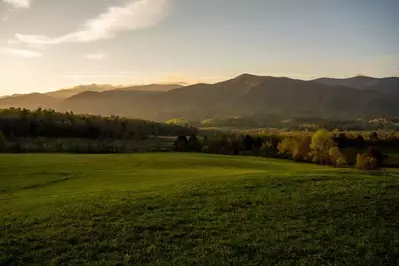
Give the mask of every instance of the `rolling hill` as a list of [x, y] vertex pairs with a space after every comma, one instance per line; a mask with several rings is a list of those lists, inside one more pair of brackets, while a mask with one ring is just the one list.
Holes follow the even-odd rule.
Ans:
[[139, 85], [126, 87], [124, 86], [115, 86], [107, 84], [92, 84], [88, 85], [81, 85], [66, 89], [57, 90], [52, 92], [45, 93], [45, 95], [50, 96], [55, 98], [64, 99], [71, 97], [80, 93], [88, 91], [99, 92], [115, 90], [134, 91], [166, 91], [181, 87], [183, 86], [179, 84], [159, 84]]
[[18, 107], [30, 109], [35, 109], [40, 107], [43, 108], [54, 108], [56, 107], [60, 100], [48, 95], [37, 93], [33, 93], [31, 94], [24, 94], [16, 95], [0, 98], [0, 108]]
[[178, 88], [182, 87], [182, 85], [178, 84], [150, 84], [148, 85], [138, 85], [127, 87], [122, 87], [118, 88], [118, 90], [129, 91], [157, 91], [161, 92], [163, 91], [167, 91]]
[[316, 82], [332, 86], [345, 86], [351, 88], [355, 88], [361, 90], [367, 90], [376, 91], [385, 94], [399, 96], [399, 78], [395, 77], [381, 78], [376, 78], [364, 76], [357, 76], [350, 78], [342, 79], [326, 78], [322, 78], [314, 80]]
[[63, 89], [51, 92], [44, 94], [55, 98], [65, 99], [73, 96], [82, 92], [89, 91], [98, 91], [98, 92], [116, 89], [120, 88], [120, 86], [115, 86], [104, 84], [106, 85], [95, 84], [92, 84], [88, 85], [81, 85], [66, 89]]
[[60, 111], [65, 111], [72, 110], [76, 113], [82, 113], [98, 115], [99, 114], [107, 116], [114, 115], [125, 116], [145, 119], [153, 117], [149, 115], [140, 115], [140, 112], [146, 109], [147, 103], [156, 95], [161, 92], [153, 91], [119, 90], [110, 90], [112, 91], [97, 92], [87, 91], [73, 96], [58, 103], [56, 109]]
[[[39, 101], [39, 95], [35, 94], [34, 106], [38, 106], [41, 102], [45, 102], [46, 106], [62, 111], [70, 110], [81, 113], [108, 115], [116, 115], [155, 120], [165, 120], [179, 117], [191, 120], [200, 120], [211, 117], [278, 115], [282, 117], [304, 117], [309, 116], [328, 117], [391, 116], [399, 115], [399, 108], [396, 103], [399, 99], [397, 85], [398, 78], [377, 79], [368, 77], [356, 77], [344, 80], [323, 78], [311, 81], [306, 81], [281, 77], [259, 76], [244, 74], [234, 78], [214, 84], [205, 84], [201, 83], [183, 87], [179, 85], [154, 85], [137, 86], [101, 91], [83, 91], [65, 99], [59, 99], [46, 95]], [[21, 107], [27, 107], [28, 99], [31, 95], [26, 95], [24, 100], [4, 98], [0, 100], [0, 108], [4, 102]]]
[[1, 155], [0, 188], [0, 265], [265, 265], [397, 265], [397, 241], [399, 237], [397, 211], [399, 204], [399, 188], [398, 169], [385, 169], [383, 173], [325, 167], [308, 164], [296, 164], [290, 161], [246, 156], [225, 156], [205, 154], [177, 153], [145, 153], [121, 155], [34, 154], [18, 155]]

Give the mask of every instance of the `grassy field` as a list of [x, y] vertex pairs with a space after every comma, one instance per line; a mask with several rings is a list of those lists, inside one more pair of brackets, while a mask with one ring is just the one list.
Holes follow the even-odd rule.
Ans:
[[370, 172], [293, 163], [288, 161], [249, 157], [236, 157], [198, 154], [152, 153], [131, 155], [0, 155], [0, 265], [74, 265], [78, 264], [105, 265], [391, 265], [397, 265], [399, 256], [399, 170], [393, 169]]

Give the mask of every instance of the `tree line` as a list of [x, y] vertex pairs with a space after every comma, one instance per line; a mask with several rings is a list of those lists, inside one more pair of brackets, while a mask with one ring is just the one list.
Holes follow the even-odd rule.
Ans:
[[99, 139], [128, 140], [140, 140], [147, 139], [150, 135], [159, 136], [167, 136], [186, 135], [197, 134], [197, 129], [193, 127], [166, 124], [141, 120], [123, 118], [118, 116], [106, 117], [87, 115], [78, 115], [71, 112], [62, 113], [49, 109], [39, 109], [32, 111], [27, 109], [13, 108], [8, 109], [0, 109], [0, 130], [5, 138], [36, 138], [40, 137], [45, 138], [71, 138], [90, 139], [95, 140]]
[[128, 119], [115, 116], [105, 117], [86, 115], [77, 115], [70, 112], [62, 113], [51, 110], [39, 109], [34, 111], [12, 108], [0, 110], [0, 152], [61, 152], [84, 153], [113, 153], [163, 151], [196, 152], [213, 153], [231, 155], [247, 155], [280, 158], [288, 158], [300, 162], [309, 162], [332, 165], [336, 167], [343, 167], [351, 165], [364, 169], [373, 169], [382, 166], [387, 157], [383, 150], [392, 150], [399, 151], [399, 134], [395, 131], [352, 132], [319, 130], [315, 133], [306, 131], [288, 132], [264, 131], [243, 133], [235, 132], [231, 133], [217, 132], [199, 132], [198, 128], [138, 120]]
[[286, 118], [274, 115], [265, 115], [261, 115], [248, 117], [235, 117], [211, 118], [201, 121], [186, 121], [182, 118], [178, 119], [172, 119], [167, 122], [172, 123], [187, 123], [194, 126], [206, 128], [206, 127], [233, 128], [237, 129], [260, 128], [276, 128], [287, 131], [292, 131], [296, 130], [303, 131], [315, 131], [321, 128], [331, 131], [338, 129], [342, 131], [350, 131], [354, 130], [361, 131], [375, 131], [379, 129], [383, 129], [393, 131], [399, 130], [399, 126], [398, 119], [385, 117], [372, 119], [370, 118], [349, 119], [312, 117], [312, 116]]
[[229, 134], [218, 133], [214, 136], [206, 137], [200, 140], [194, 135], [187, 138], [184, 136], [179, 136], [175, 142], [175, 150], [182, 152], [186, 151], [191, 152], [199, 152], [232, 155], [247, 155], [280, 158], [288, 158], [298, 162], [309, 162], [320, 164], [331, 165], [337, 167], [345, 167], [350, 165], [354, 165], [358, 168], [363, 169], [376, 169], [382, 166], [387, 156], [380, 147], [399, 148], [399, 136], [395, 133], [379, 137], [377, 132], [372, 132], [366, 137], [360, 134], [356, 134], [341, 132], [332, 132], [322, 129], [314, 133], [304, 132], [297, 132], [290, 134], [272, 134], [244, 135], [235, 133]]

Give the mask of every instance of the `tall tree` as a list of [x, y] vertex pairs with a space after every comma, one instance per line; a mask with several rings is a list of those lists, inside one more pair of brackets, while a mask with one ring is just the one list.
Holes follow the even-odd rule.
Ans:
[[2, 131], [0, 131], [0, 152], [5, 150], [7, 145], [7, 142], [5, 137]]
[[197, 137], [195, 134], [194, 134], [190, 136], [188, 142], [188, 150], [191, 151], [197, 151], [195, 152], [201, 151], [202, 147], [202, 146]]
[[320, 129], [322, 130], [319, 130], [313, 135], [312, 140], [310, 146], [311, 153], [313, 158], [313, 161], [322, 164], [328, 164], [329, 162], [329, 152], [332, 147], [336, 146], [336, 144], [332, 138], [331, 134], [326, 130], [324, 129]]

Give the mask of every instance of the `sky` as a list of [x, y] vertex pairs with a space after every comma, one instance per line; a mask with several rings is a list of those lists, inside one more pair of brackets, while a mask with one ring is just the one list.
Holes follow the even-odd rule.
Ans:
[[234, 77], [243, 73], [310, 79], [324, 76], [331, 77], [348, 77], [358, 75], [366, 75], [378, 77], [399, 76], [399, 0], [147, 0], [0, 0], [0, 95], [49, 91], [80, 84], [112, 84], [181, 83], [214, 82]]

